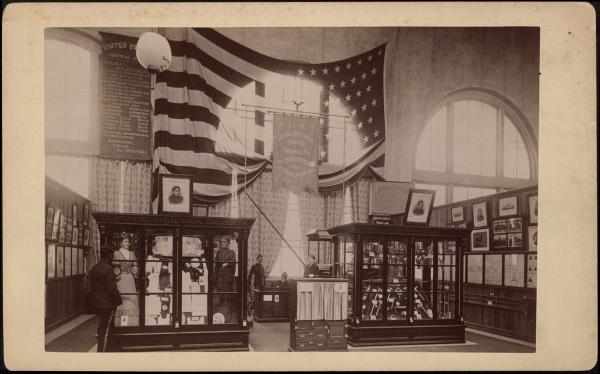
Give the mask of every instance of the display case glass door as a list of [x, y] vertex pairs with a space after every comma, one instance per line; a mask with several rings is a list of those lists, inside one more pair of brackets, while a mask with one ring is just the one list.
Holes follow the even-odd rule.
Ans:
[[408, 285], [408, 260], [409, 262], [408, 244], [406, 239], [395, 239], [390, 238], [387, 242], [387, 250], [386, 296], [386, 320], [406, 320], [408, 317], [408, 296], [409, 292]]
[[239, 234], [233, 232], [210, 235], [194, 230], [183, 230], [182, 235], [175, 235], [174, 230], [164, 229], [155, 229], [146, 231], [109, 232], [109, 239], [117, 249], [113, 257], [112, 266], [117, 278], [117, 287], [124, 302], [116, 310], [114, 323], [116, 327], [150, 326], [175, 326], [237, 324], [241, 322], [241, 290], [239, 248], [236, 238]]
[[361, 288], [362, 292], [361, 309], [362, 320], [368, 321], [371, 320], [382, 320], [384, 312], [384, 253], [383, 240], [377, 239], [366, 238], [362, 240], [362, 263], [360, 271]]

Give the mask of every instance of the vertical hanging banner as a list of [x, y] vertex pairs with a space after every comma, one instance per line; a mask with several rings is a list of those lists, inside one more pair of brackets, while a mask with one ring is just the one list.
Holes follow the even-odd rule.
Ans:
[[279, 113], [274, 113], [273, 118], [273, 188], [285, 187], [295, 193], [305, 191], [318, 192], [318, 172], [317, 167], [319, 148], [319, 125], [318, 118], [312, 117], [303, 117]]
[[111, 158], [151, 160], [150, 139], [150, 116], [151, 112], [150, 93], [150, 74], [137, 62], [136, 51], [137, 38], [129, 37], [107, 33], [102, 33], [101, 75], [102, 96], [100, 146], [100, 155]]

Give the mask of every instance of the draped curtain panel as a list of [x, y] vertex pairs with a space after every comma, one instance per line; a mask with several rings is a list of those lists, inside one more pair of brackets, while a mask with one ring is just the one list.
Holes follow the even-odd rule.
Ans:
[[372, 178], [361, 178], [354, 184], [350, 188], [352, 196], [352, 222], [356, 222], [367, 223], [369, 214], [370, 195], [370, 191], [372, 182]]
[[101, 158], [92, 158], [92, 210], [102, 212], [137, 213], [150, 214], [151, 192], [151, 180], [152, 172], [150, 163], [137, 161], [105, 159]]
[[325, 228], [325, 222], [323, 198], [324, 194], [314, 193], [305, 191], [298, 196], [301, 231], [301, 255], [305, 263], [308, 255], [308, 245], [306, 235], [310, 230]]
[[[250, 217], [255, 219], [248, 241], [248, 266], [253, 265], [258, 254], [263, 255], [263, 264], [266, 274], [270, 273], [276, 261], [283, 244], [280, 237], [245, 194], [242, 190], [238, 195], [239, 217]], [[282, 234], [285, 228], [288, 199], [287, 189], [272, 190], [272, 172], [263, 172], [253, 184], [248, 187], [247, 192], [269, 218]], [[229, 199], [209, 207], [209, 216], [233, 217], [237, 209], [232, 203], [233, 199]]]

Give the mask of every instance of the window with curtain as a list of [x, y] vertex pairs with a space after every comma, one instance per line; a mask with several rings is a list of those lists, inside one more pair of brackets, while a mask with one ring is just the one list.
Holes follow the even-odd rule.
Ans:
[[47, 29], [45, 34], [44, 57], [44, 77], [45, 89], [44, 98], [45, 108], [44, 117], [45, 123], [44, 127], [46, 148], [46, 175], [87, 198], [90, 197], [89, 179], [90, 167], [89, 156], [97, 153], [97, 134], [99, 118], [99, 69], [100, 43], [82, 33], [60, 29]]
[[[437, 190], [435, 206], [479, 197], [514, 188], [523, 187], [534, 183], [535, 177], [532, 167], [535, 163], [535, 150], [524, 141], [524, 137], [528, 132], [527, 124], [518, 120], [519, 116], [501, 101], [481, 93], [475, 94], [464, 93], [448, 101], [431, 116], [423, 129], [416, 148], [413, 169], [417, 187]], [[529, 140], [530, 145], [536, 140]]]

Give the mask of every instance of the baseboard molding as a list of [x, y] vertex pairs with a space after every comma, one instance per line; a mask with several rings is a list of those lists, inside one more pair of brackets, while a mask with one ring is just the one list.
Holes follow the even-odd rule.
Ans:
[[481, 330], [476, 329], [467, 327], [464, 331], [490, 337], [496, 339], [505, 341], [525, 346], [532, 348], [536, 348], [536, 344], [528, 342], [508, 337]]
[[61, 336], [72, 330], [82, 324], [95, 317], [95, 314], [82, 314], [63, 324], [55, 329], [50, 331], [45, 334], [45, 344], [47, 345]]

